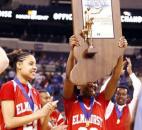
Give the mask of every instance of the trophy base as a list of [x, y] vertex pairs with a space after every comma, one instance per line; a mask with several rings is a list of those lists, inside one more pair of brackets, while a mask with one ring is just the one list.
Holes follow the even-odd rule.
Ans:
[[93, 58], [97, 52], [96, 51], [94, 47], [89, 47], [89, 48], [85, 50], [84, 55], [85, 58]]

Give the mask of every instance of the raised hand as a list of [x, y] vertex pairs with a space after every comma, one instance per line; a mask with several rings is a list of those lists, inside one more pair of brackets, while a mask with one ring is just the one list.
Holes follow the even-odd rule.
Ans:
[[76, 36], [74, 35], [72, 35], [69, 39], [69, 43], [71, 47], [72, 50], [75, 46], [80, 46], [79, 42]]
[[127, 58], [126, 56], [127, 66], [127, 71], [129, 75], [133, 73], [132, 68], [132, 64], [130, 58]]
[[46, 104], [39, 110], [42, 117], [46, 116], [52, 113], [53, 111], [57, 106], [58, 100], [49, 102]]
[[120, 38], [118, 43], [118, 47], [122, 48], [126, 48], [128, 45], [128, 43], [125, 37], [123, 36], [121, 37]]

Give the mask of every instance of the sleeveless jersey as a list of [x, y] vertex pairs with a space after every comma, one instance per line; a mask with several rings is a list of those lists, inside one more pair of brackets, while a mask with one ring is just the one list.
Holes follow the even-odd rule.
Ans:
[[131, 125], [131, 117], [128, 105], [124, 106], [122, 112], [123, 110], [122, 117], [121, 115], [119, 122], [118, 120], [116, 110], [114, 103], [109, 110], [109, 113], [105, 113], [109, 115], [104, 115], [109, 117], [105, 117], [107, 118], [106, 121], [107, 130], [130, 130], [131, 128], [130, 129]]
[[[32, 109], [30, 107], [29, 103], [23, 94], [21, 90], [16, 83], [16, 82], [12, 80], [13, 81], [8, 81], [8, 82], [2, 85], [0, 92], [0, 99], [1, 101], [8, 100], [12, 100], [14, 101], [15, 117], [19, 117], [31, 114], [33, 113]], [[40, 97], [38, 91], [30, 86], [24, 85], [23, 83], [23, 86], [28, 94], [29, 95], [30, 95], [28, 91], [29, 91], [29, 88], [32, 94], [32, 98], [34, 103], [34, 111], [36, 111], [41, 108]], [[35, 120], [35, 121], [28, 123], [28, 124], [21, 127], [18, 127], [11, 130], [41, 130], [41, 125], [39, 120]], [[1, 110], [1, 107], [0, 109], [0, 126], [1, 130], [8, 130], [5, 127], [5, 126]]]

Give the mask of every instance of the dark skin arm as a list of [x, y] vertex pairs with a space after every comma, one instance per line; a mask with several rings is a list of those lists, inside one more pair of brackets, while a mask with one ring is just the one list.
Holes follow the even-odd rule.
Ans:
[[[108, 83], [104, 92], [105, 96], [106, 101], [107, 100], [111, 100], [112, 96], [114, 95], [117, 85], [118, 80], [119, 80], [121, 74], [126, 63], [126, 59], [124, 62], [123, 57], [124, 56], [120, 56], [118, 59], [117, 63], [113, 71], [112, 76]], [[127, 39], [126, 41], [125, 37], [121, 37], [119, 40], [118, 45], [118, 47], [122, 48], [126, 48], [128, 44]]]
[[64, 82], [64, 86], [63, 93], [64, 98], [68, 99], [72, 97], [73, 95], [74, 89], [74, 85], [70, 80], [70, 73], [73, 68], [73, 67], [75, 63], [75, 59], [73, 55], [73, 50], [74, 46], [79, 46], [79, 43], [76, 37], [74, 35], [70, 37], [70, 41], [71, 49], [67, 62], [66, 71], [66, 78]]
[[74, 65], [74, 59], [72, 55], [72, 51], [71, 51], [67, 62], [66, 73], [66, 78], [64, 82], [64, 86], [63, 93], [64, 98], [66, 98], [67, 99], [72, 97], [74, 89], [74, 84], [70, 81], [69, 76], [72, 69]]
[[105, 96], [106, 101], [107, 100], [111, 100], [111, 99], [115, 92], [118, 80], [119, 80], [120, 76], [126, 62], [127, 61], [123, 61], [123, 56], [120, 56], [118, 59], [117, 63], [112, 74], [112, 76], [108, 83], [104, 92]]
[[[69, 76], [70, 78], [70, 73], [73, 68], [75, 61], [75, 59], [73, 55], [73, 47], [75, 46], [79, 46], [79, 43], [76, 37], [73, 35], [70, 39], [70, 44], [72, 49], [71, 49], [68, 59], [66, 69], [66, 78], [64, 82], [64, 87], [63, 94], [64, 98], [68, 99], [72, 97], [73, 96], [74, 88], [74, 84], [71, 82]], [[110, 100], [114, 93], [116, 88], [117, 82], [120, 76], [122, 70], [125, 63], [123, 60], [123, 57], [119, 57], [117, 64], [114, 69], [113, 74], [110, 80], [107, 85], [107, 89], [104, 91], [105, 95], [105, 99], [108, 100]], [[127, 46], [125, 46], [127, 43], [125, 38], [120, 38], [120, 40], [118, 44], [119, 47], [122, 48]]]

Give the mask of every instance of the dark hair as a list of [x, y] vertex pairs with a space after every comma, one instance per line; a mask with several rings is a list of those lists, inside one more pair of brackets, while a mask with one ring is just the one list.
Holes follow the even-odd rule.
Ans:
[[8, 54], [9, 61], [10, 61], [9, 65], [16, 71], [16, 63], [18, 62], [22, 62], [25, 58], [26, 57], [33, 54], [29, 53], [31, 52], [21, 50], [20, 48], [19, 50], [15, 50], [12, 52]]

